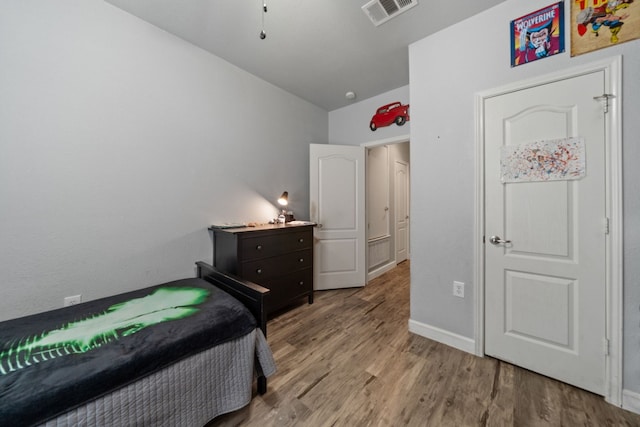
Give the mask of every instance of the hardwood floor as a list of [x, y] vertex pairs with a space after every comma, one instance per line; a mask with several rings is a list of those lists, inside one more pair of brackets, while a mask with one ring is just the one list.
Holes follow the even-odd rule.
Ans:
[[262, 396], [256, 395], [250, 405], [236, 412], [221, 416], [209, 423], [207, 427], [230, 426], [509, 426], [640, 426], [640, 416], [608, 404], [601, 397], [488, 357], [480, 358], [408, 332], [409, 306], [409, 262], [404, 262], [395, 269], [372, 281], [365, 288], [316, 292], [314, 305], [303, 304], [269, 321], [268, 336], [279, 370], [270, 378], [267, 393]]

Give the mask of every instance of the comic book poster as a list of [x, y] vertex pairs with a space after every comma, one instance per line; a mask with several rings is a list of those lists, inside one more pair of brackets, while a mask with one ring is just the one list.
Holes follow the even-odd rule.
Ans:
[[565, 51], [564, 32], [564, 1], [546, 7], [514, 20], [510, 24], [511, 46], [511, 66], [513, 67], [561, 53]]
[[588, 52], [612, 46], [628, 41], [640, 38], [640, 7], [639, 0], [571, 0], [571, 57]]

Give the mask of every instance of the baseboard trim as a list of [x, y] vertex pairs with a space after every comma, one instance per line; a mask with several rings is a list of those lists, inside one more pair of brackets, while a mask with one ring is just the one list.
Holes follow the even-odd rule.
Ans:
[[468, 353], [475, 354], [475, 340], [429, 325], [409, 319], [409, 331], [413, 333], [444, 344]]
[[640, 393], [628, 390], [622, 390], [622, 408], [640, 415]]
[[372, 271], [368, 272], [367, 279], [367, 281], [373, 280], [375, 278], [380, 276], [386, 272], [391, 270], [395, 268], [396, 264], [394, 260], [393, 260], [388, 263], [379, 267]]

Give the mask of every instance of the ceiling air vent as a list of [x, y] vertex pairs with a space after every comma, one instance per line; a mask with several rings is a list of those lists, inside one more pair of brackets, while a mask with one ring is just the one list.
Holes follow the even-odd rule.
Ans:
[[372, 22], [374, 25], [378, 26], [398, 15], [410, 9], [418, 4], [417, 0], [373, 0], [363, 6], [362, 9]]

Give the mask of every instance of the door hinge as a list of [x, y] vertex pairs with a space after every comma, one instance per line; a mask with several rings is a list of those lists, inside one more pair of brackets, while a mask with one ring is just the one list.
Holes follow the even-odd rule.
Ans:
[[600, 96], [593, 97], [594, 100], [598, 101], [603, 102], [604, 109], [604, 113], [608, 113], [609, 109], [609, 99], [615, 98], [615, 95], [611, 94], [604, 94]]
[[609, 356], [610, 348], [610, 341], [606, 338], [604, 338], [604, 343], [603, 341], [604, 347], [604, 354], [605, 356]]
[[604, 231], [607, 236], [610, 232], [610, 221], [608, 217], [606, 217], [604, 223]]

